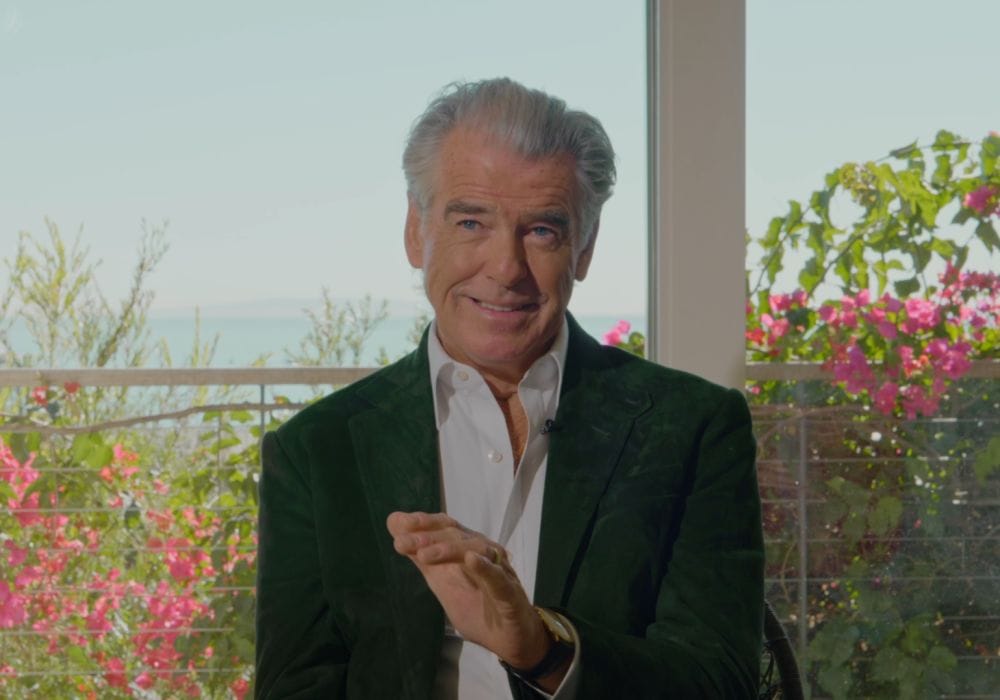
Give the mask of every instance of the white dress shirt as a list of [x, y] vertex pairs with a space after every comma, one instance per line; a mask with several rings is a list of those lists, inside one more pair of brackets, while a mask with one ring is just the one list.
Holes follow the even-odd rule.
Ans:
[[[527, 416], [529, 431], [520, 462], [515, 465], [506, 420], [488, 385], [476, 369], [451, 359], [436, 336], [436, 323], [431, 326], [428, 342], [429, 366], [438, 434], [443, 510], [468, 528], [479, 532], [507, 548], [511, 565], [530, 599], [535, 583], [549, 437], [541, 432], [546, 420], [555, 418], [567, 349], [568, 329], [565, 320], [551, 348], [530, 367], [518, 385], [518, 395]], [[507, 675], [494, 653], [472, 642], [465, 642], [447, 620], [440, 664], [435, 683], [434, 698], [465, 700], [488, 700], [511, 697]], [[575, 657], [568, 673], [553, 698], [571, 698], [578, 661]]]

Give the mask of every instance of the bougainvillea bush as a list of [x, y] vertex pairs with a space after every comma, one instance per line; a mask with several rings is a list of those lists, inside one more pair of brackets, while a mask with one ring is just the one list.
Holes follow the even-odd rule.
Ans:
[[[218, 444], [206, 438], [191, 449], [185, 465], [160, 466], [128, 447], [129, 436], [110, 443], [99, 434], [81, 434], [57, 446], [58, 439], [41, 440], [37, 433], [18, 433], [0, 437], [0, 559], [0, 697], [244, 697], [251, 687], [255, 490], [246, 455], [219, 463]], [[32, 393], [32, 401], [44, 401], [53, 391], [41, 386]]]
[[[70, 382], [58, 386], [0, 387], [0, 698], [111, 698], [244, 697], [250, 688], [254, 646], [253, 628], [257, 450], [261, 426], [272, 430], [287, 412], [287, 398], [273, 397], [281, 413], [260, 426], [259, 415], [242, 410], [211, 411], [207, 404], [232, 406], [252, 398], [233, 387], [97, 387]], [[55, 224], [47, 221], [47, 238], [20, 233], [14, 258], [3, 260], [10, 273], [5, 289], [0, 289], [0, 365], [7, 367], [115, 367], [172, 366], [165, 345], [152, 343], [145, 320], [152, 297], [144, 282], [167, 250], [163, 227], [148, 228], [142, 236], [128, 294], [116, 304], [105, 298], [96, 282], [95, 268], [80, 240], [66, 241]], [[296, 364], [319, 365], [359, 356], [361, 345], [385, 313], [368, 299], [341, 307], [324, 290], [320, 313], [308, 315], [313, 327], [296, 353], [285, 353]], [[214, 341], [202, 344], [195, 320], [195, 339], [185, 367], [204, 367], [211, 363]], [[27, 331], [34, 344], [29, 355], [18, 351], [11, 339], [15, 325]]]
[[[809, 642], [800, 661], [814, 695], [837, 697], [936, 697], [949, 694], [990, 695], [1000, 686], [1000, 516], [994, 504], [1000, 496], [1000, 392], [997, 369], [973, 377], [973, 361], [996, 363], [1000, 357], [1000, 241], [996, 229], [1000, 216], [1000, 136], [992, 134], [978, 144], [941, 131], [930, 146], [906, 145], [879, 162], [847, 163], [831, 172], [806, 203], [791, 201], [787, 215], [773, 218], [765, 234], [750, 241], [757, 258], [748, 274], [746, 333], [748, 362], [820, 363], [825, 381], [749, 381], [747, 388], [757, 430], [771, 600], [787, 620], [794, 640], [802, 621]], [[617, 327], [603, 341], [634, 352], [643, 342]], [[806, 617], [800, 617], [800, 581], [805, 581]], [[804, 550], [799, 548], [802, 517], [808, 532]]]

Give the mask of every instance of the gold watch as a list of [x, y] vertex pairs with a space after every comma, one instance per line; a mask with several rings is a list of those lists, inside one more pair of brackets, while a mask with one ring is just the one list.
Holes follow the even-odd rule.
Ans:
[[561, 666], [564, 662], [573, 657], [575, 652], [575, 637], [561, 614], [536, 606], [535, 610], [549, 634], [552, 641], [549, 650], [539, 663], [530, 669], [518, 669], [511, 666], [501, 659], [500, 663], [505, 669], [522, 680], [533, 682], [551, 673]]

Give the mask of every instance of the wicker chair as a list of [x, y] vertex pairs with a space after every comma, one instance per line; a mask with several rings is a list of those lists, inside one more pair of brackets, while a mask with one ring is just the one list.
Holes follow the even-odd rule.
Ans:
[[791, 643], [782, 625], [770, 603], [764, 600], [764, 644], [758, 697], [762, 700], [803, 700], [804, 694], [798, 667]]

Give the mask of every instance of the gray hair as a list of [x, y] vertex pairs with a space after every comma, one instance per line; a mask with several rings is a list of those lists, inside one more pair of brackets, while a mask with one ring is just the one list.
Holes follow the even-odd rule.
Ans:
[[480, 130], [532, 160], [567, 154], [575, 159], [583, 245], [589, 243], [603, 205], [611, 195], [616, 178], [615, 155], [607, 134], [598, 120], [585, 112], [566, 109], [565, 101], [538, 90], [530, 89], [508, 78], [497, 78], [470, 83], [453, 83], [445, 87], [416, 120], [410, 130], [403, 156], [403, 167], [409, 195], [424, 209], [430, 203], [430, 173], [436, 162], [441, 145], [450, 132], [460, 125]]

